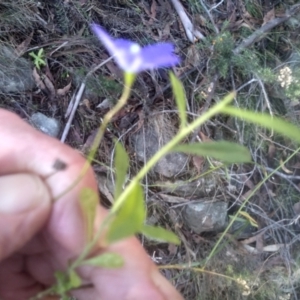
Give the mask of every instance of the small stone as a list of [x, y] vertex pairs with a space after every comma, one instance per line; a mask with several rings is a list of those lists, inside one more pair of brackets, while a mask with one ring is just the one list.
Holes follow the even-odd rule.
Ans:
[[[162, 126], [149, 126], [139, 131], [130, 137], [132, 145], [136, 154], [137, 159], [142, 162], [148, 161], [160, 148], [170, 140], [170, 138], [165, 136], [164, 137], [165, 133]], [[185, 167], [187, 163], [188, 159], [188, 155], [181, 153], [169, 153], [158, 161], [158, 162], [153, 168], [155, 172], [163, 176], [168, 178], [172, 178], [177, 176], [185, 171]]]
[[58, 137], [59, 132], [61, 127], [59, 121], [53, 118], [50, 118], [41, 113], [37, 112], [39, 113], [35, 113], [31, 116], [30, 121], [37, 129], [50, 136], [54, 137]]
[[195, 233], [199, 234], [202, 232], [219, 232], [225, 229], [227, 221], [227, 212], [228, 204], [225, 202], [216, 202], [204, 201], [206, 202], [191, 203], [186, 206], [183, 212], [183, 217], [187, 226], [191, 228]]
[[6, 46], [0, 45], [0, 66], [1, 64], [0, 73], [0, 92], [7, 93], [20, 93], [28, 90], [32, 90], [35, 86], [35, 82], [32, 76], [32, 64], [28, 60], [19, 57], [15, 54], [14, 49]]

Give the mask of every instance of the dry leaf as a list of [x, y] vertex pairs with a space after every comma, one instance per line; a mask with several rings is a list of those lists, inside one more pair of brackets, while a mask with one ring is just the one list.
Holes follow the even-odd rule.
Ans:
[[268, 149], [268, 157], [271, 159], [273, 159], [275, 155], [276, 149], [276, 148], [273, 143], [270, 143]]
[[282, 159], [280, 159], [280, 163], [282, 166], [281, 167], [285, 173], [289, 174], [293, 174], [293, 171], [290, 170], [285, 167], [283, 163]]
[[62, 89], [58, 89], [57, 91], [57, 95], [62, 96], [66, 95], [69, 91], [71, 87], [71, 80], [70, 83], [63, 88]]
[[196, 46], [192, 44], [192, 45], [188, 47], [186, 54], [185, 65], [188, 66], [198, 66], [200, 62], [201, 58], [200, 56], [200, 52], [194, 47]]
[[55, 98], [56, 94], [56, 90], [53, 84], [49, 78], [45, 75], [43, 77], [43, 81], [47, 89], [50, 94], [50, 99], [53, 100]]
[[171, 195], [160, 193], [158, 194], [162, 199], [162, 200], [167, 202], [170, 203], [183, 203], [189, 201], [188, 199], [181, 197]]
[[151, 6], [150, 10], [151, 10], [150, 20], [149, 21], [149, 25], [151, 25], [152, 24], [154, 19], [156, 18], [156, 14], [157, 10], [156, 11], [157, 5], [157, 4], [155, 0], [153, 0]]
[[199, 134], [198, 134], [201, 139], [202, 142], [212, 142], [212, 139], [211, 139], [207, 136], [201, 131], [200, 130]]
[[31, 41], [33, 36], [33, 32], [31, 32], [29, 36], [20, 44], [19, 44], [15, 50], [15, 52], [19, 58], [21, 56], [26, 52]]
[[89, 111], [91, 108], [91, 107], [89, 99], [85, 98], [82, 102], [82, 106], [83, 104]]
[[37, 71], [35, 67], [33, 70], [33, 76], [35, 81], [38, 88], [44, 91], [46, 90], [46, 87]]
[[263, 23], [262, 25], [266, 24], [267, 23], [273, 19], [275, 18], [275, 9], [273, 8], [268, 12], [267, 12], [263, 19]]
[[205, 161], [204, 157], [200, 156], [195, 156], [195, 154], [192, 158], [193, 163], [197, 170], [198, 175], [201, 174], [202, 168], [203, 170], [203, 165]]
[[173, 244], [169, 244], [168, 247], [169, 255], [175, 255], [177, 253], [178, 247], [177, 246]]

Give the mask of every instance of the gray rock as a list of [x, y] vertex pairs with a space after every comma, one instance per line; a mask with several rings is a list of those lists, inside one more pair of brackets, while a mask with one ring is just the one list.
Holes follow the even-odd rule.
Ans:
[[23, 58], [17, 56], [12, 48], [5, 46], [0, 44], [0, 92], [5, 93], [18, 93], [33, 89], [35, 85], [35, 82], [32, 76], [32, 66], [30, 62]]
[[59, 121], [55, 120], [57, 119], [50, 118], [41, 113], [37, 112], [39, 113], [35, 113], [31, 116], [30, 121], [37, 129], [50, 136], [54, 137], [58, 137], [59, 132], [61, 127]]
[[[145, 126], [143, 130], [139, 130], [138, 132], [131, 136], [131, 143], [134, 150], [136, 154], [137, 159], [142, 162], [148, 161], [159, 149], [169, 141], [171, 137], [168, 134], [167, 130], [164, 130], [169, 126], [165, 126], [160, 124], [155, 124], [158, 126], [153, 125], [151, 126]], [[188, 160], [188, 156], [184, 154], [180, 153], [169, 153], [158, 162], [154, 167], [154, 171], [165, 177], [171, 178], [177, 176], [181, 173], [185, 171], [185, 166]], [[167, 123], [167, 120], [163, 121]], [[151, 122], [156, 123], [152, 120]]]
[[228, 204], [225, 202], [216, 202], [204, 201], [206, 202], [191, 203], [187, 205], [183, 211], [183, 218], [188, 227], [190, 227], [194, 232], [198, 234], [202, 232], [219, 232], [225, 229], [226, 225]]

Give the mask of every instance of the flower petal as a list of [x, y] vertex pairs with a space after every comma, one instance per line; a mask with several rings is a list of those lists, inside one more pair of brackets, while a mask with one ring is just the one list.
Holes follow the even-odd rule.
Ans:
[[115, 59], [120, 68], [128, 72], [135, 73], [137, 72], [136, 69], [139, 68], [140, 63], [142, 63], [142, 58], [141, 56], [142, 52], [142, 48], [136, 43], [129, 40], [121, 39], [116, 39], [114, 42], [117, 49], [118, 49], [116, 53], [115, 54]]
[[174, 49], [173, 45], [169, 43], [159, 43], [157, 44], [145, 46], [142, 50], [142, 56], [143, 62], [142, 66], [143, 70], [147, 69], [151, 69], [163, 67], [169, 67], [174, 66], [180, 62], [179, 57], [173, 53]]
[[92, 24], [91, 27], [92, 30], [99, 39], [104, 45], [105, 47], [112, 56], [114, 56], [116, 53], [118, 49], [117, 49], [115, 44], [114, 39], [111, 38], [109, 34], [98, 25], [96, 24]]
[[149, 69], [153, 69], [161, 67], [168, 67], [173, 66], [179, 63], [179, 57], [173, 54], [174, 48], [172, 44], [168, 43], [161, 43], [147, 46], [142, 48], [136, 43], [129, 40], [121, 39], [115, 39], [111, 38], [109, 34], [103, 29], [98, 25], [92, 23], [91, 28], [92, 30], [104, 45], [107, 50], [115, 59], [117, 63], [120, 68], [127, 72], [133, 73], [137, 73]]

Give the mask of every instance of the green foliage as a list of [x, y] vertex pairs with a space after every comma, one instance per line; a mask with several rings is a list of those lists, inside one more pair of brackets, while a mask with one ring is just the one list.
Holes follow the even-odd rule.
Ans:
[[117, 241], [136, 234], [142, 229], [144, 221], [146, 217], [146, 211], [143, 192], [141, 185], [138, 182], [131, 190], [120, 209], [116, 213], [114, 220], [110, 224], [106, 237], [108, 243], [116, 242]]
[[105, 268], [119, 268], [123, 266], [124, 265], [124, 261], [122, 257], [119, 254], [113, 253], [108, 252], [100, 255], [83, 261], [82, 264], [83, 265], [90, 265]]
[[160, 227], [156, 227], [152, 226], [144, 225], [141, 231], [147, 238], [158, 241], [162, 242], [166, 242], [175, 244], [179, 245], [180, 243], [180, 241], [178, 237], [173, 233], [164, 229], [165, 228]]
[[79, 287], [81, 284], [81, 280], [77, 273], [73, 270], [68, 271], [70, 272], [64, 273], [59, 271], [55, 272], [56, 284], [53, 289], [53, 292], [60, 295], [64, 299], [68, 299], [68, 297], [66, 293], [70, 290]]
[[251, 156], [249, 150], [243, 146], [228, 142], [224, 141], [215, 142], [195, 143], [180, 145], [174, 147], [173, 151], [178, 152], [183, 152], [189, 154], [197, 155], [202, 156], [207, 156], [229, 163], [242, 163], [251, 161]]
[[183, 128], [186, 126], [187, 119], [186, 112], [186, 102], [184, 90], [182, 83], [179, 81], [173, 73], [170, 73], [170, 79], [172, 87], [176, 102], [177, 107], [179, 112], [180, 120], [181, 122], [180, 127]]
[[87, 236], [87, 240], [90, 241], [92, 240], [94, 228], [94, 222], [96, 213], [96, 209], [99, 204], [98, 199], [98, 195], [92, 190], [88, 188], [83, 188], [80, 192], [79, 201], [82, 213], [83, 213], [84, 220], [85, 226], [85, 231]]
[[[235, 95], [231, 93], [221, 101], [191, 123], [187, 123], [184, 91], [180, 82], [171, 73], [170, 77], [179, 113], [181, 127], [177, 134], [151, 158], [136, 176], [123, 188], [129, 166], [129, 158], [121, 144], [116, 144], [115, 165], [116, 173], [115, 202], [108, 217], [104, 222], [105, 226], [100, 228], [93, 240], [88, 246], [80, 257], [65, 274], [57, 272], [56, 276], [57, 280], [56, 291], [64, 297], [69, 289], [76, 287], [80, 284], [80, 280], [74, 270], [78, 266], [87, 264], [95, 266], [112, 268], [122, 266], [123, 262], [121, 257], [113, 253], [107, 253], [91, 258], [87, 258], [105, 228], [105, 238], [108, 245], [133, 235], [140, 233], [151, 239], [177, 244], [181, 243], [176, 235], [162, 228], [145, 225], [146, 211], [143, 190], [140, 183], [142, 179], [157, 162], [162, 157], [172, 151], [182, 151], [186, 153], [208, 156], [230, 163], [251, 162], [250, 153], [245, 147], [225, 141], [217, 142], [196, 143], [188, 145], [180, 144], [188, 135], [216, 114], [223, 113], [263, 126], [286, 136], [300, 143], [300, 135], [297, 127], [283, 120], [267, 115], [239, 109], [229, 105]], [[83, 191], [80, 202], [84, 213], [89, 233], [91, 230], [94, 216], [91, 211], [95, 204], [95, 195], [89, 191]], [[244, 202], [235, 216], [231, 219], [230, 223], [208, 257], [205, 264], [212, 258], [224, 236], [234, 221], [242, 211], [246, 202]], [[220, 45], [224, 42], [219, 40], [216, 49], [228, 62], [231, 58], [229, 53], [230, 45], [224, 50]], [[129, 75], [125, 78], [127, 83], [131, 86], [134, 78]], [[250, 216], [244, 214], [245, 219], [250, 220]], [[224, 39], [231, 39], [225, 34]], [[130, 97], [128, 92], [125, 97]]]
[[218, 72], [220, 73], [221, 77], [226, 78], [233, 54], [234, 42], [234, 40], [232, 36], [229, 32], [224, 32], [220, 34], [220, 35], [213, 39], [212, 44], [214, 45], [213, 50], [213, 55], [211, 60], [212, 68], [213, 73]]
[[46, 63], [44, 54], [44, 50], [45, 49], [41, 48], [36, 55], [34, 52], [30, 52], [29, 54], [34, 60], [34, 64], [37, 69], [40, 70], [41, 65], [42, 66], [46, 66]]
[[259, 3], [255, 0], [245, 0], [244, 5], [245, 3], [245, 7], [248, 13], [251, 14], [252, 17], [258, 18], [258, 19], [263, 17], [263, 14], [261, 4]]
[[[122, 92], [122, 85], [114, 80], [111, 79], [106, 76], [100, 75], [98, 75], [96, 79], [88, 81], [87, 86], [95, 92], [107, 97], [107, 98], [113, 102], [115, 102], [115, 99], [119, 97], [119, 96]], [[101, 90], [99, 85], [98, 84], [99, 82], [101, 82]]]
[[299, 143], [300, 143], [300, 136], [298, 127], [288, 122], [276, 117], [273, 117], [267, 114], [262, 114], [244, 110], [241, 110], [234, 107], [227, 107], [223, 109], [223, 113], [225, 113], [245, 120], [275, 131], [280, 134], [289, 138]]
[[127, 153], [120, 143], [116, 144], [115, 160], [116, 180], [115, 185], [114, 198], [117, 199], [120, 195], [121, 194], [123, 189], [123, 185], [125, 184], [126, 177], [129, 166], [129, 159]]

